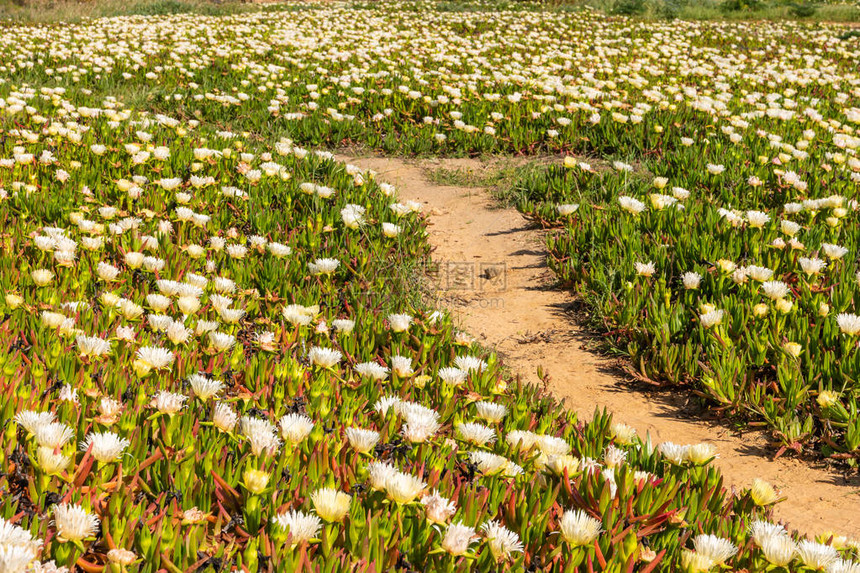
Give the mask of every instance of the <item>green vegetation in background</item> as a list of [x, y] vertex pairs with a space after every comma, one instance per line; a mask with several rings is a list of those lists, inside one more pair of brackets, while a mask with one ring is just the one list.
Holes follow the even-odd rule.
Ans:
[[294, 10], [303, 8], [294, 5], [288, 8], [280, 6], [276, 2], [263, 4], [238, 0], [4, 0], [0, 5], [0, 26], [18, 23], [39, 23], [43, 24], [76, 22], [87, 19], [123, 16], [162, 16], [182, 14], [199, 14], [205, 16], [220, 16], [258, 11], [269, 12], [287, 9]]

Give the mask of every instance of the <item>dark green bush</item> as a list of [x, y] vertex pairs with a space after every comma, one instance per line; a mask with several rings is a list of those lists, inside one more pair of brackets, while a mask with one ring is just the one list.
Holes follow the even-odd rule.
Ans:
[[683, 0], [662, 0], [657, 9], [657, 14], [660, 18], [668, 20], [673, 20], [679, 17], [682, 10], [686, 2]]
[[797, 3], [789, 5], [789, 13], [796, 18], [808, 18], [814, 16], [816, 13], [818, 8], [816, 4], [808, 3]]
[[762, 7], [762, 2], [759, 0], [724, 0], [720, 5], [720, 9], [725, 12], [750, 11], [756, 10]]
[[612, 9], [612, 13], [617, 15], [630, 16], [640, 15], [644, 13], [646, 8], [645, 0], [616, 0]]

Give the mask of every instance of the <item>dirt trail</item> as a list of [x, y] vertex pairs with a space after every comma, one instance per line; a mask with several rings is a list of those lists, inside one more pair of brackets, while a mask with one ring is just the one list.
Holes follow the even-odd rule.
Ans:
[[[513, 209], [500, 209], [484, 189], [434, 185], [426, 180], [426, 171], [420, 166], [395, 159], [342, 157], [345, 161], [377, 172], [379, 179], [396, 185], [400, 197], [421, 202], [429, 219], [429, 238], [440, 267], [439, 301], [459, 319], [462, 328], [487, 345], [495, 347], [508, 365], [527, 381], [538, 383], [537, 369], [540, 365], [551, 377], [549, 389], [583, 417], [590, 418], [596, 406], [605, 407], [619, 420], [635, 427], [641, 436], [650, 431], [653, 442], [672, 441], [679, 443], [711, 442], [717, 446], [720, 457], [716, 462], [725, 475], [727, 486], [748, 487], [754, 478], [761, 477], [780, 489], [788, 499], [776, 506], [776, 516], [790, 526], [812, 535], [831, 530], [846, 536], [860, 537], [860, 479], [847, 480], [836, 473], [793, 459], [769, 460], [764, 436], [757, 431], [738, 435], [723, 426], [692, 418], [685, 410], [683, 398], [675, 394], [632, 391], [624, 379], [611, 373], [612, 362], [584, 348], [587, 339], [569, 316], [574, 300], [570, 293], [552, 289], [553, 274], [546, 266], [541, 231], [528, 229], [525, 220]], [[431, 165], [468, 168], [471, 160], [451, 160]], [[482, 164], [472, 160], [471, 166], [480, 169]]]

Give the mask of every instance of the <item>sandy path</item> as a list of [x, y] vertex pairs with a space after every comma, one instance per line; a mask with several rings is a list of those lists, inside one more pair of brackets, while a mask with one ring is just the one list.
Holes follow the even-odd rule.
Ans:
[[[840, 475], [795, 459], [769, 460], [767, 455], [772, 452], [761, 433], [734, 434], [727, 427], [692, 418], [679, 396], [631, 391], [623, 379], [611, 373], [612, 362], [584, 348], [586, 339], [568, 314], [574, 298], [567, 292], [551, 289], [552, 273], [544, 264], [545, 252], [539, 231], [527, 229], [525, 220], [514, 209], [500, 209], [486, 191], [480, 189], [432, 185], [421, 167], [395, 159], [341, 157], [348, 162], [378, 172], [378, 179], [395, 184], [401, 197], [421, 202], [429, 219], [430, 241], [434, 248], [434, 260], [441, 265], [439, 287], [440, 305], [449, 308], [467, 331], [483, 343], [496, 348], [507, 364], [525, 380], [538, 384], [537, 369], [540, 365], [551, 378], [549, 388], [584, 418], [590, 418], [596, 406], [605, 407], [620, 420], [635, 427], [642, 436], [649, 431], [654, 442], [671, 441], [678, 443], [711, 442], [717, 446], [720, 457], [716, 463], [725, 474], [727, 486], [746, 487], [758, 476], [777, 486], [788, 499], [776, 506], [776, 517], [810, 535], [832, 530], [843, 535], [860, 537], [860, 477], [847, 480]], [[445, 164], [463, 166], [463, 160]]]

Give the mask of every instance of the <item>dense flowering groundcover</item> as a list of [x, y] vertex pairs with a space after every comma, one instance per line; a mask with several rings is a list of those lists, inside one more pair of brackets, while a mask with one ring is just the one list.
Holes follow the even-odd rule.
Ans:
[[[64, 90], [22, 88], [7, 93], [4, 126], [3, 162], [8, 182], [0, 208], [4, 229], [3, 442], [0, 560], [4, 571], [52, 570], [77, 564], [82, 570], [184, 570], [212, 565], [261, 570], [451, 570], [540, 567], [550, 570], [690, 567], [714, 567], [727, 560], [753, 564], [794, 558], [795, 541], [766, 518], [778, 495], [765, 483], [731, 496], [710, 464], [715, 452], [709, 444], [655, 446], [602, 414], [585, 424], [534, 389], [502, 378], [494, 355], [486, 356], [442, 314], [412, 308], [390, 313], [367, 302], [388, 287], [379, 271], [392, 257], [405, 260], [424, 256], [427, 246], [416, 205], [396, 202], [391, 188], [357, 169], [282, 140], [269, 151], [248, 145], [241, 137], [163, 116], [122, 111], [111, 99], [96, 107], [75, 105]], [[835, 561], [836, 547], [805, 542], [808, 549]]]
[[[860, 269], [857, 265], [860, 149], [860, 79], [855, 68], [827, 78], [823, 70], [843, 70], [843, 55], [858, 55], [857, 42], [829, 52], [828, 63], [812, 68], [726, 75], [725, 83], [708, 96], [690, 87], [667, 88], [675, 96], [661, 101], [686, 102], [660, 120], [640, 129], [649, 149], [647, 154], [593, 165], [568, 157], [564, 163], [528, 176], [520, 184], [519, 209], [554, 230], [548, 238], [552, 266], [562, 280], [581, 292], [616, 346], [631, 356], [636, 374], [656, 384], [688, 384], [721, 410], [767, 423], [782, 451], [811, 449], [855, 467], [860, 453], [860, 416], [858, 412]], [[631, 117], [614, 115], [610, 130], [623, 130]], [[809, 62], [804, 48], [792, 54]]]
[[[760, 267], [792, 264], [791, 251], [774, 249], [769, 221], [758, 231], [744, 228], [753, 216], [731, 211], [788, 194], [830, 198], [818, 205], [837, 225], [793, 218], [822, 236], [782, 239], [852, 246], [844, 232], [851, 207], [851, 133], [842, 121], [857, 80], [849, 62], [858, 45], [839, 41], [837, 29], [776, 25], [645, 24], [533, 10], [442, 13], [426, 2], [367, 6], [333, 4], [227, 17], [119, 18], [75, 25], [7, 28], [0, 32], [2, 281], [0, 571], [106, 570], [451, 571], [479, 570], [620, 571], [748, 569], [854, 571], [855, 542], [830, 533], [807, 539], [769, 521], [778, 493], [760, 480], [734, 493], [723, 488], [711, 445], [656, 444], [600, 412], [585, 423], [536, 390], [503, 375], [495, 356], [478, 347], [441, 312], [405, 304], [396, 275], [429, 253], [418, 205], [397, 201], [395, 189], [318, 149], [351, 142], [413, 153], [573, 150], [618, 154], [689, 190], [702, 222], [721, 226], [705, 238], [736, 246], [731, 259], [752, 276], [738, 233], [760, 233]], [[560, 273], [585, 227], [596, 237], [611, 223], [631, 252], [605, 251], [670, 285], [656, 290], [620, 265], [638, 296], [674, 296], [673, 269], [637, 225], [671, 225], [677, 236], [691, 225], [669, 196], [655, 195], [648, 211], [638, 205], [652, 181], [642, 174], [597, 175], [582, 167], [549, 172], [531, 187], [537, 200], [522, 207], [548, 222], [569, 218], [558, 244]], [[700, 291], [687, 290], [687, 306], [713, 304], [703, 315], [733, 310], [721, 297], [756, 297], [753, 276], [741, 292], [691, 253], [677, 272], [701, 272]], [[768, 276], [775, 307], [823, 296], [813, 274], [804, 281]], [[730, 342], [729, 314], [702, 322], [708, 345]], [[767, 125], [793, 126], [802, 118], [817, 135], [758, 136]], [[779, 347], [796, 359], [794, 323], [783, 317]], [[720, 196], [732, 229], [724, 229], [703, 199]], [[763, 356], [791, 372], [805, 372], [764, 342]], [[725, 166], [725, 174], [699, 174], [705, 161]], [[638, 212], [597, 218], [617, 205]], [[826, 152], [829, 169], [810, 177]], [[840, 337], [838, 351], [848, 355], [852, 340]], [[597, 273], [598, 264], [578, 265], [575, 272]], [[746, 186], [750, 168], [764, 184]]]

